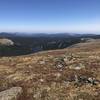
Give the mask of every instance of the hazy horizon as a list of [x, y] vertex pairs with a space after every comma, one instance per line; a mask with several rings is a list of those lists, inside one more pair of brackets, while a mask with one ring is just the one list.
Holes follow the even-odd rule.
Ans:
[[36, 33], [96, 33], [96, 34], [100, 33], [100, 0], [0, 0], [0, 32], [17, 32]]

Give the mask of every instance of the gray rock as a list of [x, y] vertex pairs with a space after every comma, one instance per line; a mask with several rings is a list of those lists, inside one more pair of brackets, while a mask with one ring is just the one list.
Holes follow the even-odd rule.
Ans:
[[23, 92], [21, 87], [13, 87], [9, 89], [4, 91], [0, 92], [0, 100], [17, 100], [21, 97], [22, 93]]
[[73, 64], [68, 67], [71, 69], [80, 70], [85, 68], [85, 65], [81, 63], [77, 64]]
[[12, 40], [4, 38], [5, 39], [0, 39], [0, 45], [10, 46], [15, 44], [14, 43]]
[[100, 81], [95, 79], [95, 78], [90, 77], [87, 79], [88, 83], [89, 83], [93, 85], [96, 85], [100, 83]]
[[65, 68], [66, 64], [64, 61], [63, 57], [60, 57], [55, 59], [55, 64], [56, 68], [61, 69]]
[[40, 61], [39, 63], [42, 65], [46, 63], [45, 61]]

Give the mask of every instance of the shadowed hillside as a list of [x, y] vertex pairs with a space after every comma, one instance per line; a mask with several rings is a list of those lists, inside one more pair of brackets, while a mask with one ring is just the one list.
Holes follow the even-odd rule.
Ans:
[[41, 51], [52, 50], [61, 49], [66, 48], [74, 44], [87, 41], [88, 40], [100, 38], [100, 35], [86, 34], [87, 35], [83, 34], [72, 34], [64, 33], [60, 34], [62, 33], [56, 34], [38, 34], [40, 33], [36, 34], [27, 35], [19, 34], [20, 35], [16, 34], [4, 33], [0, 33], [0, 38], [1, 36], [0, 43], [0, 56], [14, 56], [25, 55]]

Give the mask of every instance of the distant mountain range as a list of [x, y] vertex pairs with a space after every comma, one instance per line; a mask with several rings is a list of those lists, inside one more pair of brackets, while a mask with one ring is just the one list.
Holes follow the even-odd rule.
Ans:
[[51, 33], [52, 34], [48, 33], [50, 34], [46, 33], [21, 33], [17, 32], [13, 33], [1, 32], [0, 35], [0, 37], [75, 37], [88, 36], [98, 36], [100, 35], [92, 34], [85, 34], [71, 33], [57, 33], [53, 34]]
[[[32, 53], [40, 51], [49, 50], [61, 49], [66, 48], [74, 44], [81, 43], [79, 42], [84, 42], [90, 39], [100, 39], [100, 35], [92, 34], [79, 34], [61, 33], [52, 34], [40, 33], [29, 34], [23, 33], [9, 33], [3, 32], [1, 33], [0, 34], [0, 38], [3, 39], [3, 43], [6, 43], [7, 44], [6, 48], [5, 46], [0, 46], [0, 52], [2, 56], [5, 55], [5, 56], [7, 55], [11, 56], [9, 55], [21, 55], [25, 54]], [[10, 47], [8, 44], [13, 42], [14, 45], [10, 45]]]

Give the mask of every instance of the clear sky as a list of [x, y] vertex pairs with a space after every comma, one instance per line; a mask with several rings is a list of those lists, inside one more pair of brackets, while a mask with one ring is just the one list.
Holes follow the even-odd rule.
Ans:
[[89, 33], [96, 33], [100, 32], [100, 0], [0, 0], [0, 32], [40, 32], [70, 32], [74, 33], [78, 32]]

